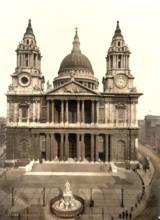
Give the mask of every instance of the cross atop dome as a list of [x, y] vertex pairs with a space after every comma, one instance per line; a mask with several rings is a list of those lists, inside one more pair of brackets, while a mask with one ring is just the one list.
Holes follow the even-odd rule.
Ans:
[[80, 48], [80, 44], [78, 35], [77, 31], [78, 33], [77, 29], [78, 30], [77, 26], [75, 29], [76, 30], [75, 33], [73, 44], [72, 54], [73, 52], [77, 52], [81, 53]]

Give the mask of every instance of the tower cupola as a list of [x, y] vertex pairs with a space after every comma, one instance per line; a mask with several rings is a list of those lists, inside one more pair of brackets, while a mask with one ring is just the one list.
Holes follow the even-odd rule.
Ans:
[[22, 40], [19, 44], [16, 50], [17, 56], [17, 63], [15, 71], [12, 75], [12, 85], [10, 86], [9, 93], [15, 92], [20, 93], [39, 93], [43, 90], [44, 78], [42, 75], [41, 70], [41, 54], [37, 44], [36, 40], [32, 27], [30, 18], [27, 27]]
[[[103, 79], [103, 84], [104, 90], [105, 92], [112, 91], [126, 92], [133, 88], [133, 81], [134, 77], [130, 74], [129, 61], [130, 54], [131, 54], [129, 49], [127, 45], [126, 45], [120, 28], [119, 21], [117, 21], [116, 29], [112, 39], [110, 47], [109, 47], [107, 55], [106, 60], [107, 65], [106, 78]], [[117, 81], [115, 79], [117, 75], [118, 78], [124, 78], [122, 79], [126, 81], [125, 82], [124, 85], [118, 87], [115, 82]]]
[[36, 74], [40, 74], [41, 64], [41, 54], [39, 49], [37, 46], [36, 40], [31, 24], [31, 20], [29, 19], [28, 25], [22, 41], [19, 44], [16, 51], [17, 53], [17, 69], [20, 69], [20, 71], [25, 68], [26, 69], [30, 69], [32, 68]]

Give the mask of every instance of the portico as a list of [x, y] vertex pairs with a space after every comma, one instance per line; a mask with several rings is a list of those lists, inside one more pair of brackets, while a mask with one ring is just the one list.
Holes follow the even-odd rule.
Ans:
[[55, 99], [47, 100], [47, 122], [55, 124], [55, 123], [68, 124], [85, 124], [83, 123], [89, 124], [93, 124], [98, 123], [99, 119], [99, 102], [96, 98], [82, 97], [81, 98], [77, 97], [70, 98], [70, 100], [67, 96], [63, 98], [59, 97]]
[[62, 131], [61, 133], [53, 133], [41, 134], [37, 134], [35, 138], [39, 140], [39, 143], [36, 144], [35, 142], [33, 143], [40, 147], [39, 150], [39, 157], [49, 161], [52, 161], [56, 159], [56, 158], [60, 161], [66, 161], [70, 158], [74, 159], [76, 161], [82, 161], [87, 160], [90, 162], [94, 162], [98, 161], [109, 162], [111, 158], [111, 154], [110, 150], [109, 141], [110, 136], [109, 135], [94, 133], [85, 133], [80, 132], [74, 133], [67, 133]]

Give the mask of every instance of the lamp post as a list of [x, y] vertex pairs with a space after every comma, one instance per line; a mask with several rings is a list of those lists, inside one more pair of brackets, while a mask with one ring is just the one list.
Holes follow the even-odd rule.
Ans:
[[130, 159], [128, 155], [128, 170], [130, 170]]
[[43, 187], [43, 206], [45, 206], [45, 187]]
[[27, 220], [29, 220], [28, 217], [29, 211], [29, 207], [26, 208]]
[[14, 187], [11, 188], [12, 194], [12, 206], [14, 206]]
[[121, 197], [122, 195], [121, 202], [121, 207], [124, 208], [124, 204], [123, 197], [124, 189], [122, 187], [121, 192]]
[[102, 220], [104, 220], [104, 208], [102, 208]]
[[93, 207], [94, 206], [94, 202], [92, 196], [92, 188], [90, 188], [90, 205], [89, 203], [90, 207]]

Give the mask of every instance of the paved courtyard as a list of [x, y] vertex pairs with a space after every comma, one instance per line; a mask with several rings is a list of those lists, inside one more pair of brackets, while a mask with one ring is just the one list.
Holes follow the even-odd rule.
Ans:
[[[59, 188], [64, 189], [64, 185], [68, 179], [71, 186], [72, 193], [82, 197], [85, 201], [85, 209], [84, 214], [80, 216], [80, 219], [107, 220], [115, 220], [119, 219], [121, 213], [127, 211], [132, 214], [132, 219], [140, 212], [141, 212], [145, 205], [147, 200], [147, 186], [152, 174], [151, 170], [149, 170], [145, 173], [141, 170], [139, 171], [146, 184], [145, 193], [141, 199], [142, 191], [142, 183], [139, 177], [135, 172], [122, 169], [119, 168], [117, 173], [112, 173], [103, 171], [98, 174], [95, 172], [83, 173], [78, 170], [71, 173], [69, 172], [37, 172], [39, 171], [31, 172], [25, 172], [24, 169], [19, 168], [17, 169], [11, 168], [3, 174], [3, 175], [0, 179], [0, 219], [5, 220], [13, 219], [32, 220], [49, 220], [58, 219], [50, 214], [49, 207], [49, 201], [59, 194]], [[121, 191], [123, 187], [124, 191], [124, 208], [121, 207], [122, 199], [122, 195]], [[91, 192], [92, 190], [92, 198], [94, 201], [94, 207], [89, 206], [90, 202]]]

